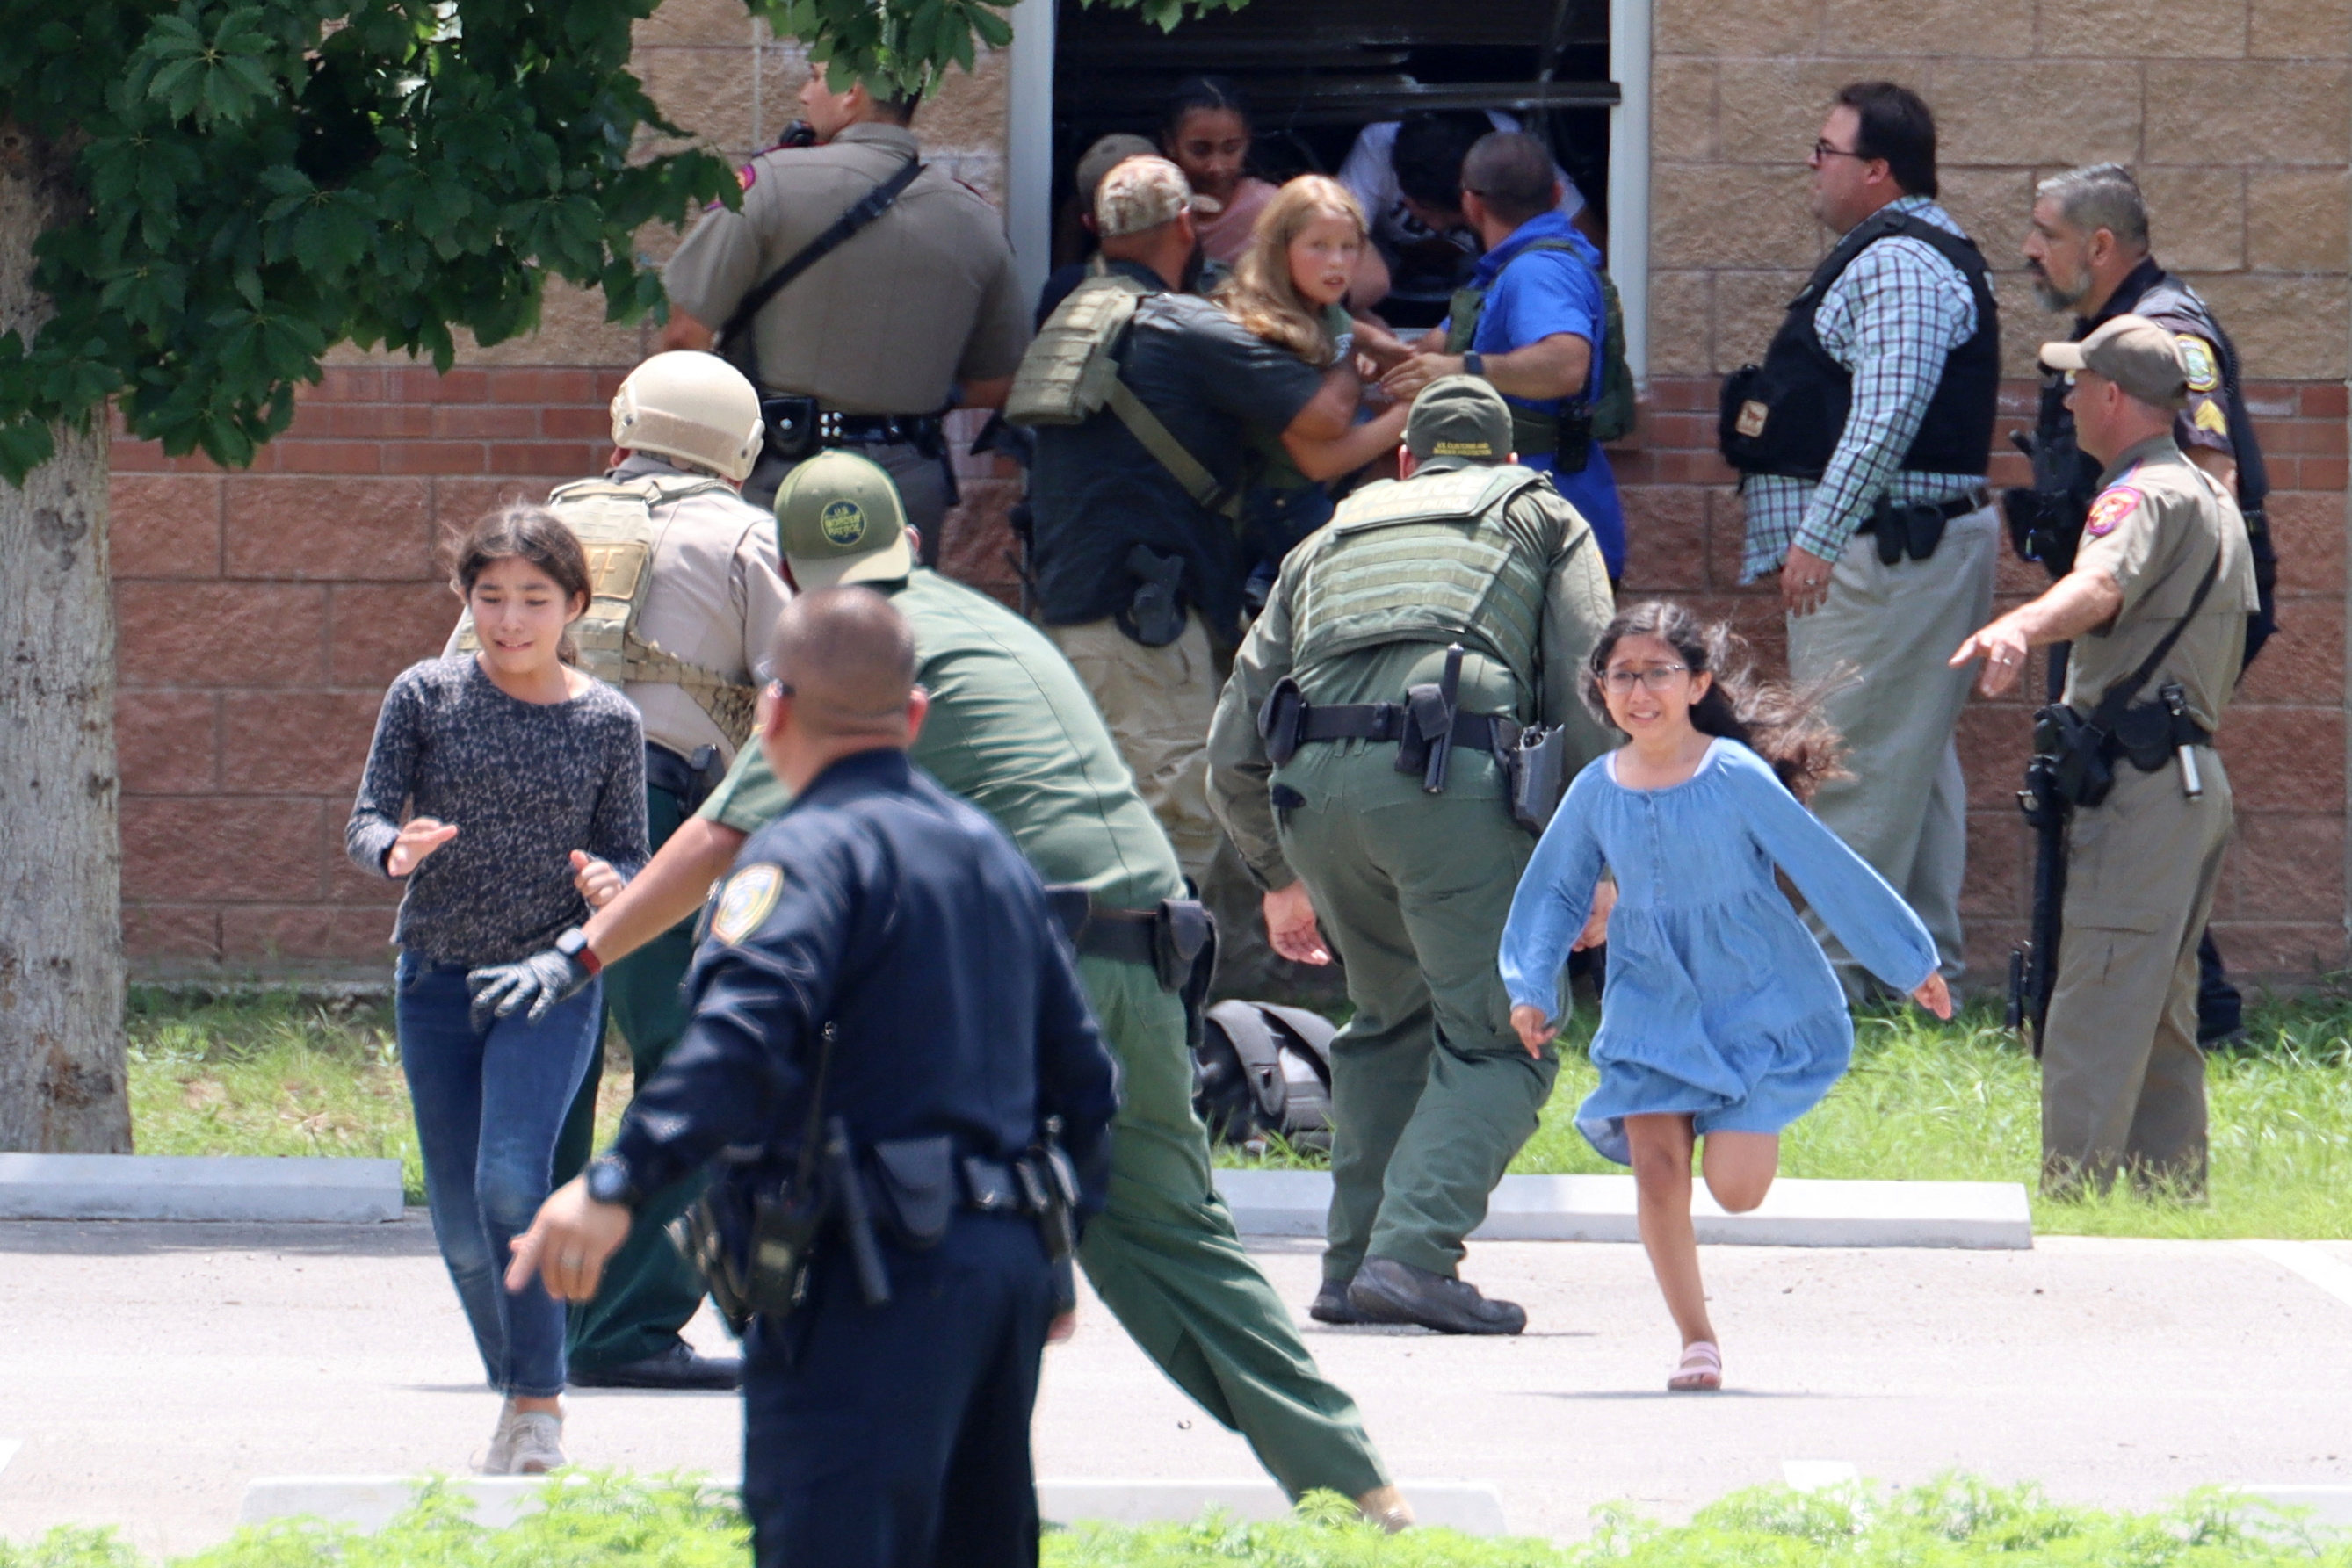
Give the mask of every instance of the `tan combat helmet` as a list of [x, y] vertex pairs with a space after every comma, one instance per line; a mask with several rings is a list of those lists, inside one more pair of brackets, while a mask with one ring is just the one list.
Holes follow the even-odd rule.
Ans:
[[707, 352], [675, 350], [656, 354], [638, 366], [625, 381], [611, 403], [613, 442], [621, 448], [660, 455], [709, 470], [738, 483], [750, 476], [762, 444], [763, 428], [758, 392], [747, 378], [723, 359]]
[[902, 501], [888, 472], [865, 456], [831, 449], [803, 462], [786, 477], [775, 499], [780, 548], [795, 584], [803, 591], [861, 582], [894, 581], [907, 578], [915, 563]]

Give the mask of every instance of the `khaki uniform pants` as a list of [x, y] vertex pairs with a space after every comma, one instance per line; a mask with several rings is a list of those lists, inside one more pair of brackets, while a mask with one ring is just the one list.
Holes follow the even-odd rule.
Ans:
[[1123, 1328], [1173, 1382], [1222, 1424], [1243, 1434], [1265, 1467], [1294, 1499], [1306, 1490], [1328, 1488], [1353, 1499], [1389, 1481], [1351, 1397], [1322, 1376], [1286, 1307], [1238, 1239], [1229, 1210], [1212, 1185], [1208, 1135], [1192, 1103], [1192, 1067], [1183, 1008], [1147, 965], [1081, 957], [1078, 970], [1121, 1071], [1121, 1103], [1113, 1127], [1108, 1206], [1088, 1226], [1078, 1256], [1090, 1281]]
[[1392, 770], [1393, 747], [1377, 747], [1303, 777], [1311, 804], [1284, 812], [1282, 850], [1310, 892], [1324, 934], [1343, 963], [1353, 1015], [1333, 1041], [1334, 1189], [1323, 1271], [1328, 1281], [1350, 1281], [1368, 1252], [1452, 1277], [1506, 1167], [1534, 1131], [1559, 1071], [1552, 1048], [1530, 1057], [1511, 1028], [1496, 956], [1510, 902], [1534, 841], [1512, 822], [1493, 789], [1462, 789], [1465, 776], [1493, 770], [1484, 758], [1455, 752], [1454, 789], [1431, 798]]
[[[1947, 979], [1962, 973], [1962, 936], [1958, 907], [1966, 858], [1966, 793], [1953, 736], [1973, 672], [1946, 667], [1951, 653], [1990, 617], [1999, 532], [1995, 510], [1989, 507], [1949, 522], [1937, 551], [1927, 561], [1880, 562], [1874, 536], [1855, 536], [1833, 568], [1828, 600], [1815, 613], [1788, 619], [1790, 668], [1799, 688], [1844, 674], [1850, 683], [1829, 698], [1824, 712], [1845, 741], [1848, 778], [1822, 786], [1811, 805], [1816, 815], [1900, 894], [1929, 931]], [[1851, 997], [1867, 998], [1875, 983], [1816, 920], [1807, 918]]]
[[1184, 873], [1199, 887], [1223, 836], [1208, 805], [1206, 738], [1222, 684], [1204, 621], [1194, 610], [1177, 641], [1161, 648], [1146, 647], [1125, 635], [1113, 619], [1045, 629], [1089, 690], [1137, 783], [1139, 792], [1166, 830]]
[[2100, 807], [2078, 809], [2069, 828], [2066, 894], [2056, 981], [2042, 1044], [2043, 1190], [2058, 1195], [2087, 1184], [2105, 1189], [2120, 1171], [2200, 1193], [2205, 1182], [2207, 1131], [2203, 1059], [2196, 1042], [2199, 938], [2208, 920], [2232, 821], [2231, 791], [2219, 755], [2202, 747], [2196, 753], [2203, 785], [2201, 800], [2185, 799], [2175, 767], [2145, 774], [2126, 761], [2116, 762], [2115, 788]]

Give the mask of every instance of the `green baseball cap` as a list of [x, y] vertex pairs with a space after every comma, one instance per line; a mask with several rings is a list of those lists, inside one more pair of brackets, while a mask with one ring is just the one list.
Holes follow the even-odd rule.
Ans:
[[1484, 378], [1456, 374], [1433, 381], [1418, 394], [1412, 406], [1403, 435], [1408, 451], [1422, 463], [1452, 460], [1481, 464], [1501, 464], [1509, 461], [1513, 451], [1512, 416], [1501, 394]]
[[845, 451], [829, 449], [798, 465], [785, 478], [774, 500], [780, 549], [795, 583], [803, 592], [850, 583], [898, 580], [908, 577], [914, 563], [902, 500], [887, 472], [870, 459]]

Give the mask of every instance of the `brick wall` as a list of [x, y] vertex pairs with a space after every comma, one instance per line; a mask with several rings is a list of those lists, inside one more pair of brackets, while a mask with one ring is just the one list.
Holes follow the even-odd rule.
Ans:
[[[2100, 156], [2134, 162], [2156, 202], [2158, 252], [2212, 298], [2244, 350], [2274, 474], [2284, 629], [2251, 675], [2223, 736], [2242, 813], [2218, 916], [2231, 958], [2246, 972], [2306, 977], [2346, 965], [2344, 666], [2347, 165], [2352, 160], [2352, 0], [2183, 0], [2174, 6], [2032, 0], [1656, 0], [1652, 399], [1641, 433], [1616, 455], [1631, 525], [1628, 591], [1693, 594], [1723, 610], [1778, 657], [1780, 622], [1770, 592], [1738, 589], [1738, 503], [1710, 448], [1717, 376], [1757, 354], [1824, 240], [1804, 215], [1801, 159], [1836, 84], [1890, 74], [1927, 91], [1944, 124], [1947, 201], [2000, 267], [2010, 371], [2002, 429], [2031, 419], [2030, 343], [2059, 331], [2011, 267], [2037, 176]], [[611, 387], [649, 348], [646, 331], [603, 323], [601, 300], [556, 288], [532, 338], [467, 353], [449, 377], [349, 355], [301, 402], [296, 427], [248, 474], [226, 475], [126, 442], [118, 447], [114, 523], [121, 643], [126, 939], [143, 967], [267, 970], [381, 965], [391, 890], [348, 869], [339, 838], [383, 684], [408, 662], [436, 650], [455, 611], [430, 562], [436, 530], [599, 465]], [[744, 17], [740, 0], [670, 0], [640, 30], [636, 66], [681, 127], [732, 158], [749, 155], [787, 121], [805, 60]], [[2024, 919], [2029, 848], [2010, 800], [2025, 737], [2023, 706], [1975, 703], [1961, 735], [1972, 794], [1969, 937], [1977, 975], [1990, 977]], [[984, 192], [1003, 185], [1003, 65], [992, 58], [926, 108], [920, 125], [931, 152]], [[1014, 482], [974, 465], [944, 557], [954, 574], [1009, 594], [1003, 518]], [[2001, 588], [2010, 600], [2036, 589], [2035, 571], [2005, 562]], [[649, 230], [646, 252], [665, 256], [676, 236]]]

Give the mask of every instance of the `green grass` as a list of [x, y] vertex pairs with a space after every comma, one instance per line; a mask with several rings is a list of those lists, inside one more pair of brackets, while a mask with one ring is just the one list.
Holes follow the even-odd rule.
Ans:
[[[333, 1155], [401, 1159], [407, 1203], [424, 1203], [423, 1176], [406, 1084], [399, 1064], [390, 1002], [352, 998], [321, 1000], [278, 989], [215, 998], [134, 987], [126, 1019], [131, 1103], [135, 1148], [149, 1155]], [[617, 1068], [608, 1061], [599, 1110], [606, 1130], [627, 1099], [629, 1079], [625, 1056]]]
[[[1598, 1510], [1592, 1538], [1570, 1546], [1533, 1540], [1475, 1540], [1437, 1529], [1389, 1537], [1346, 1519], [1346, 1501], [1326, 1493], [1309, 1498], [1293, 1521], [1246, 1526], [1214, 1514], [1191, 1525], [1053, 1529], [1043, 1542], [1047, 1568], [2352, 1568], [2352, 1541], [2306, 1528], [2275, 1511], [2213, 1491], [2195, 1494], [2168, 1509], [2144, 1514], [2055, 1506], [2032, 1487], [1999, 1488], [1957, 1476], [1893, 1494], [1856, 1486], [1812, 1495], [1770, 1487], [1730, 1494], [1681, 1526], [1658, 1525], [1617, 1506]], [[737, 1568], [747, 1560], [747, 1530], [731, 1500], [687, 1479], [594, 1476], [555, 1491], [548, 1507], [499, 1531], [467, 1524], [460, 1501], [436, 1488], [376, 1536], [302, 1521], [243, 1530], [225, 1544], [173, 1562], [171, 1568], [551, 1568], [626, 1563], [656, 1568]], [[108, 1531], [62, 1529], [20, 1547], [0, 1542], [0, 1568], [143, 1568], [142, 1559]]]
[[[369, 1155], [403, 1159], [410, 1201], [422, 1202], [422, 1177], [387, 1003], [350, 1000], [326, 1003], [280, 991], [215, 999], [136, 989], [128, 1019], [135, 1144], [145, 1154]], [[2143, 1201], [2125, 1194], [2086, 1202], [2033, 1201], [2038, 1232], [2181, 1238], [2352, 1238], [2352, 1000], [2321, 998], [2253, 1007], [2245, 1046], [2210, 1059], [2212, 1166], [2210, 1201], [2200, 1206]], [[1942, 1025], [1914, 1009], [1867, 1013], [1858, 1021], [1855, 1067], [1823, 1104], [1784, 1135], [1782, 1172], [1799, 1177], [2006, 1180], [2033, 1185], [2038, 1168], [2039, 1071], [1990, 1009], [1976, 1008]], [[1514, 1171], [1553, 1174], [1619, 1172], [1586, 1145], [1570, 1118], [1595, 1079], [1583, 1053], [1594, 1020], [1588, 1002], [1570, 1027], [1557, 1092]], [[606, 1134], [629, 1092], [625, 1053], [609, 1053], [599, 1120]], [[1259, 1160], [1220, 1150], [1222, 1164], [1318, 1169], [1324, 1156], [1277, 1147]]]
[[[2033, 1199], [2037, 1232], [2201, 1239], [2252, 1237], [2316, 1239], [2352, 1237], [2352, 1005], [2338, 1000], [2268, 1004], [2251, 1009], [2246, 1044], [2208, 1059], [2212, 1152], [2210, 1201], [2201, 1205], [2147, 1201], [2121, 1194], [2079, 1203]], [[1916, 1010], [1868, 1012], [1858, 1020], [1854, 1067], [1822, 1104], [1784, 1134], [1781, 1170], [1797, 1177], [2016, 1181], [2033, 1186], [2039, 1169], [2039, 1072], [1990, 1008], [1976, 1008], [1942, 1025]], [[1591, 1149], [1572, 1124], [1573, 1112], [1597, 1079], [1583, 1053], [1595, 1020], [1587, 1002], [1568, 1031], [1559, 1080], [1538, 1132], [1513, 1164], [1514, 1172], [1538, 1174], [1623, 1173]], [[1321, 1157], [1278, 1149], [1255, 1162], [1224, 1152], [1222, 1162], [1286, 1168], [1319, 1168]]]

